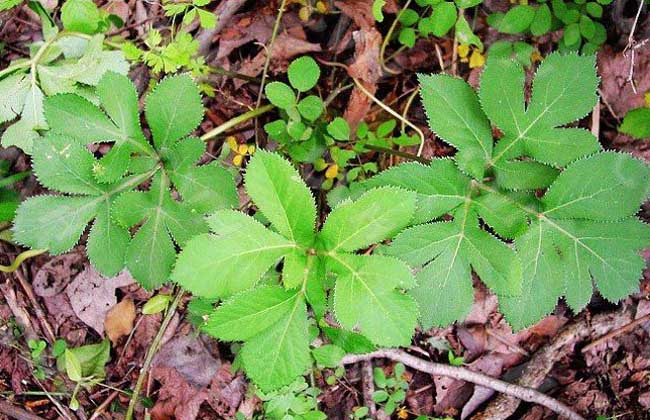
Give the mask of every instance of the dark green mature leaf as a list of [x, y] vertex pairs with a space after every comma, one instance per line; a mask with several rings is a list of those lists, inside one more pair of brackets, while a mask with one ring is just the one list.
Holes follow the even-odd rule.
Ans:
[[[148, 143], [140, 127], [137, 95], [134, 86], [125, 76], [107, 73], [98, 84], [97, 92], [102, 108], [75, 94], [57, 95], [46, 99], [45, 112], [54, 132], [36, 145], [33, 158], [35, 171], [42, 185], [69, 196], [42, 196], [27, 200], [18, 211], [15, 226], [16, 238], [24, 244], [37, 248], [48, 248], [53, 254], [64, 252], [75, 245], [91, 220], [95, 220], [88, 237], [87, 252], [92, 264], [105, 275], [114, 275], [126, 266], [137, 281], [147, 288], [153, 288], [167, 281], [176, 257], [176, 247], [183, 247], [192, 236], [209, 232], [203, 214], [220, 209], [238, 205], [238, 197], [231, 174], [216, 163], [195, 167], [205, 150], [204, 142], [195, 138], [180, 140], [195, 128], [202, 115], [202, 106], [198, 89], [187, 75], [167, 78], [147, 97], [148, 121], [153, 133], [154, 148]], [[98, 161], [85, 147], [86, 143], [115, 142], [109, 152]], [[148, 191], [128, 192], [152, 179]], [[132, 239], [127, 228], [139, 226]], [[172, 187], [181, 198], [173, 197]]]
[[68, 137], [57, 135], [50, 135], [36, 144], [33, 153], [33, 163], [34, 171], [40, 182], [48, 188], [71, 196], [39, 196], [28, 199], [19, 207], [14, 224], [14, 237], [18, 242], [34, 248], [49, 249], [51, 253], [58, 254], [66, 252], [74, 246], [90, 221], [95, 219], [88, 241], [88, 257], [102, 273], [110, 276], [118, 273], [124, 265], [124, 257], [127, 244], [129, 240], [128, 232], [115, 224], [110, 216], [110, 212], [116, 197], [121, 193], [134, 188], [147, 179], [150, 174], [131, 176], [112, 184], [99, 183], [93, 176], [93, 168], [98, 162], [86, 149]]
[[580, 311], [591, 299], [593, 282], [605, 298], [615, 302], [636, 291], [644, 263], [638, 252], [650, 242], [650, 227], [632, 217], [647, 195], [647, 186], [650, 179], [650, 167], [628, 155], [606, 152], [578, 161], [567, 168], [557, 179], [542, 199], [543, 211], [524, 236], [516, 244], [523, 264], [524, 284], [522, 297], [506, 298], [500, 303], [506, 318], [516, 328], [526, 327], [551, 311], [560, 297], [564, 296], [573, 310]]

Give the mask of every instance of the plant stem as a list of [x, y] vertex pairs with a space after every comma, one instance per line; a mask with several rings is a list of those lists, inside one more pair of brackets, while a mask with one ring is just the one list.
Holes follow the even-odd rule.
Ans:
[[23, 252], [18, 255], [12, 263], [8, 266], [0, 265], [0, 272], [9, 273], [15, 272], [17, 270], [21, 263], [28, 259], [38, 255], [40, 255], [48, 251], [47, 249], [34, 249], [28, 250]]
[[21, 69], [30, 67], [31, 65], [31, 60], [27, 60], [9, 66], [6, 68], [0, 71], [0, 78], [4, 77], [4, 76], [13, 72]]
[[[278, 15], [275, 21], [268, 47], [267, 54], [264, 67], [256, 104], [256, 109], [260, 108], [265, 85], [272, 55], [273, 48], [286, 7], [287, 0], [282, 0], [278, 13]], [[255, 127], [255, 138], [257, 144], [257, 120], [256, 118]]]
[[421, 156], [423, 150], [425, 139], [424, 134], [421, 129], [388, 106], [376, 97], [369, 91], [368, 91], [358, 79], [353, 78], [354, 83], [362, 92], [376, 103], [383, 109], [390, 114], [413, 129], [417, 133], [420, 138], [420, 143], [417, 154], [417, 158]]
[[404, 12], [409, 6], [412, 0], [407, 0], [403, 7], [400, 11], [391, 25], [383, 41], [380, 49], [379, 58], [380, 65], [384, 71], [393, 74], [398, 74], [400, 73], [387, 67], [385, 63], [385, 51], [390, 40], [398, 24], [401, 17]]
[[126, 420], [132, 420], [141, 389], [154, 357], [158, 350], [161, 344], [163, 336], [173, 317], [179, 304], [183, 297], [185, 292], [182, 288], [177, 291], [176, 296], [168, 308], [157, 334], [147, 352], [144, 363], [141, 369], [132, 395], [129, 404], [125, 417]]
[[406, 152], [383, 147], [374, 145], [366, 144], [363, 148], [384, 153], [401, 157], [409, 159], [425, 164], [429, 164], [431, 160]]
[[275, 107], [270, 104], [260, 107], [258, 107], [250, 111], [233, 118], [205, 133], [201, 138], [202, 140], [206, 141], [210, 140], [223, 133], [229, 129], [238, 125], [250, 119], [255, 118], [273, 109]]

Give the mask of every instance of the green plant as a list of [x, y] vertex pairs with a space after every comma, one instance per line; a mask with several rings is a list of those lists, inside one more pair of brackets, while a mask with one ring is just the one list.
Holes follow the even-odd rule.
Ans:
[[448, 356], [448, 360], [450, 365], [455, 366], [461, 366], [463, 365], [465, 361], [463, 356], [455, 356], [455, 354], [450, 349], [447, 354]]
[[[175, 73], [179, 71], [189, 71], [194, 78], [201, 78], [210, 73], [210, 68], [205, 62], [204, 57], [198, 55], [199, 43], [191, 34], [182, 30], [169, 39], [164, 39], [159, 30], [155, 29], [150, 29], [144, 41], [144, 48], [139, 47], [131, 41], [124, 42], [121, 46], [123, 52], [128, 60], [136, 63], [140, 62], [146, 64], [154, 74], [169, 73]], [[209, 95], [213, 95], [213, 88], [208, 84], [202, 82], [199, 86], [203, 92]]]
[[646, 106], [630, 110], [625, 116], [621, 125], [619, 131], [638, 139], [646, 138], [650, 138], [650, 92], [648, 92], [644, 95]]
[[[355, 201], [342, 203], [332, 211], [321, 229], [315, 232], [316, 208], [313, 197], [295, 169], [279, 155], [259, 150], [250, 161], [245, 177], [246, 191], [273, 229], [269, 229], [251, 217], [237, 211], [218, 211], [207, 219], [213, 234], [199, 236], [189, 241], [178, 260], [171, 278], [197, 296], [226, 299], [210, 316], [202, 330], [220, 339], [245, 342], [240, 354], [243, 366], [250, 378], [264, 391], [273, 390], [290, 383], [310, 366], [307, 302], [317, 319], [322, 318], [327, 308], [326, 290], [332, 290], [331, 308], [340, 325], [348, 329], [356, 328], [377, 345], [396, 346], [409, 343], [418, 316], [415, 301], [400, 291], [414, 286], [414, 279], [407, 265], [394, 258], [375, 255], [358, 255], [353, 253], [393, 236], [409, 223], [415, 209], [415, 194], [398, 188], [388, 187], [370, 190]], [[281, 286], [276, 281], [260, 283], [260, 278], [279, 261], [283, 260]]]
[[[400, 44], [409, 48], [414, 47], [418, 37], [427, 37], [431, 36], [442, 37], [448, 34], [451, 29], [455, 28], [456, 35], [462, 45], [474, 45], [482, 51], [483, 45], [479, 38], [472, 31], [464, 15], [463, 10], [479, 5], [483, 0], [457, 0], [453, 1], [437, 0], [415, 0], [416, 5], [425, 9], [421, 11], [411, 8], [406, 8], [400, 11], [397, 18], [400, 25], [397, 39]], [[375, 11], [380, 10], [379, 2], [375, 2]], [[375, 17], [378, 21], [379, 14], [375, 12]]]
[[373, 376], [375, 385], [377, 389], [373, 392], [372, 397], [373, 401], [381, 405], [386, 415], [389, 416], [404, 402], [409, 385], [404, 376], [405, 372], [404, 364], [398, 363], [393, 366], [393, 374], [387, 377], [383, 369], [378, 367], [373, 369]]
[[[473, 303], [472, 270], [498, 295], [501, 309], [508, 321], [517, 329], [531, 325], [553, 309], [562, 295], [573, 310], [580, 311], [590, 300], [594, 283], [606, 300], [617, 301], [636, 290], [644, 263], [638, 251], [647, 245], [650, 235], [649, 227], [633, 216], [648, 195], [649, 167], [629, 155], [603, 151], [590, 131], [577, 128], [558, 128], [588, 114], [595, 103], [597, 82], [594, 57], [552, 54], [540, 65], [535, 78], [530, 103], [524, 101], [524, 70], [514, 61], [491, 60], [484, 71], [478, 96], [465, 81], [444, 75], [421, 76], [422, 96], [432, 130], [459, 150], [453, 159], [434, 159], [429, 166], [409, 163], [392, 168], [367, 181], [366, 188], [393, 185], [417, 192], [418, 200], [414, 222], [436, 221], [415, 226], [398, 235], [383, 253], [400, 258], [418, 270], [416, 287], [411, 292], [419, 304], [423, 326], [445, 325], [465, 317]], [[492, 123], [502, 132], [501, 139], [493, 144]], [[451, 221], [439, 220], [446, 214], [453, 216]]]
[[64, 93], [75, 93], [94, 101], [97, 97], [95, 89], [102, 76], [108, 71], [126, 74], [129, 67], [120, 51], [104, 51], [104, 35], [87, 35], [83, 33], [73, 33], [68, 30], [60, 31], [54, 26], [43, 25], [44, 42], [37, 42], [32, 45], [30, 58], [13, 61], [9, 67], [0, 72], [0, 123], [19, 119], [6, 128], [2, 136], [3, 147], [16, 146], [30, 153], [41, 132], [49, 128], [43, 110], [44, 97]]
[[5, 222], [9, 222], [14, 219], [15, 212], [20, 202], [20, 198], [19, 193], [7, 187], [26, 178], [30, 175], [30, 171], [26, 171], [10, 174], [10, 162], [5, 160], [0, 160], [0, 223]]
[[[115, 275], [126, 266], [137, 281], [151, 290], [167, 281], [176, 257], [176, 246], [182, 247], [192, 236], [209, 231], [202, 215], [216, 210], [238, 205], [238, 198], [231, 174], [217, 162], [199, 166], [194, 164], [204, 154], [205, 146], [202, 140], [188, 136], [197, 126], [203, 117], [203, 108], [197, 87], [187, 75], [169, 77], [160, 82], [146, 98], [145, 114], [153, 139], [152, 145], [146, 138], [141, 128], [136, 89], [127, 77], [108, 72], [98, 83], [97, 94], [102, 108], [76, 94], [62, 94], [47, 98], [44, 104], [44, 114], [50, 126], [49, 134], [34, 145], [32, 160], [34, 171], [42, 185], [61, 194], [32, 197], [23, 202], [17, 211], [13, 229], [15, 241], [33, 248], [48, 249], [53, 254], [65, 253], [76, 244], [89, 223], [94, 220], [88, 235], [87, 254], [94, 267], [107, 276]], [[112, 142], [112, 148], [98, 160], [87, 150], [86, 145], [101, 142]], [[148, 190], [132, 191], [141, 185], [148, 185]], [[140, 226], [131, 238], [129, 228]]]
[[[293, 60], [288, 69], [289, 85], [280, 81], [273, 82], [266, 86], [265, 93], [270, 102], [280, 109], [280, 119], [268, 123], [263, 127], [271, 139], [279, 143], [279, 151], [289, 156], [293, 161], [312, 163], [316, 172], [324, 172], [324, 178], [320, 189], [327, 190], [332, 188], [336, 180], [350, 183], [367, 178], [378, 171], [377, 163], [373, 162], [361, 162], [360, 156], [368, 152], [366, 145], [385, 147], [414, 145], [419, 143], [417, 136], [408, 136], [403, 134], [398, 137], [392, 137], [397, 123], [392, 119], [381, 123], [374, 131], [363, 121], [354, 134], [347, 121], [340, 116], [327, 120], [325, 105], [317, 95], [309, 95], [301, 99], [300, 95], [309, 91], [315, 87], [320, 76], [320, 67], [311, 57], [306, 56]], [[233, 144], [231, 150], [246, 146]], [[238, 167], [241, 162], [240, 158], [234, 162]], [[246, 154], [245, 150], [237, 155], [242, 156]]]
[[41, 364], [41, 357], [44, 351], [48, 344], [43, 340], [28, 340], [28, 346], [30, 350], [30, 354], [33, 365], [33, 373], [35, 377], [41, 380], [45, 380], [45, 373]]
[[533, 57], [539, 57], [539, 53], [534, 46], [522, 41], [497, 41], [490, 45], [488, 52], [488, 58], [509, 59], [514, 59], [522, 65], [529, 68], [533, 63]]
[[318, 387], [309, 387], [303, 378], [298, 378], [289, 385], [275, 391], [265, 393], [260, 391], [257, 392], [258, 397], [263, 401], [263, 414], [253, 418], [277, 420], [324, 420], [328, 417], [322, 411], [318, 410], [318, 403], [317, 398], [321, 392]]
[[608, 5], [613, 0], [598, 0], [594, 1], [580, 0], [566, 2], [562, 0], [539, 0], [535, 6], [524, 3], [515, 6], [506, 13], [494, 13], [488, 17], [488, 23], [503, 33], [512, 34], [525, 34], [529, 33], [536, 37], [563, 28], [563, 36], [559, 43], [560, 52], [576, 51], [580, 50], [584, 54], [594, 54], [606, 40], [607, 36], [605, 27], [596, 20], [601, 18], [603, 13], [603, 5]]
[[198, 17], [201, 28], [208, 29], [213, 28], [217, 22], [217, 16], [212, 12], [202, 8], [210, 3], [211, 0], [192, 0], [188, 2], [176, 2], [169, 0], [164, 0], [163, 7], [166, 16], [174, 17], [181, 16], [183, 25], [189, 25]]
[[71, 381], [75, 382], [75, 387], [70, 399], [69, 407], [74, 410], [79, 409], [79, 403], [76, 396], [81, 388], [89, 389], [96, 384], [102, 381], [106, 377], [105, 366], [110, 359], [110, 346], [109, 342], [106, 338], [101, 343], [83, 346], [75, 348], [68, 348], [64, 349], [62, 354], [57, 358], [57, 369], [62, 372], [65, 372]]

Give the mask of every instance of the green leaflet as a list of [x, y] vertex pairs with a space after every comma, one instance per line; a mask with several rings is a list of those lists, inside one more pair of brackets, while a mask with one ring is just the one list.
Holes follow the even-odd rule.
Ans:
[[[187, 75], [166, 78], [146, 99], [147, 108], [156, 112], [152, 126], [154, 147], [146, 139], [140, 126], [137, 94], [132, 83], [124, 76], [109, 72], [98, 82], [97, 93], [101, 107], [75, 94], [56, 95], [45, 99], [45, 113], [52, 131], [34, 146], [33, 165], [39, 181], [49, 189], [65, 194], [60, 196], [44, 196], [28, 199], [18, 210], [14, 230], [18, 241], [33, 248], [47, 248], [54, 254], [65, 252], [76, 244], [90, 221], [94, 220], [88, 238], [87, 253], [94, 266], [105, 275], [115, 275], [126, 266], [137, 281], [147, 288], [154, 288], [167, 281], [176, 258], [176, 247], [183, 247], [191, 237], [209, 232], [203, 214], [238, 205], [238, 197], [231, 174], [216, 163], [199, 166], [195, 165], [205, 151], [205, 144], [197, 138], [183, 138], [191, 132], [202, 117], [202, 108], [198, 89]], [[95, 142], [114, 142], [111, 149], [98, 161], [84, 146]], [[151, 181], [147, 191], [132, 191], [146, 181]], [[165, 121], [161, 116], [169, 117], [172, 128], [164, 128]], [[132, 238], [128, 228], [139, 226]], [[181, 94], [174, 90], [182, 86]], [[181, 198], [175, 199], [172, 190]]]
[[521, 267], [514, 251], [494, 237], [479, 228], [477, 215], [472, 211], [472, 207], [469, 203], [454, 211], [454, 222], [441, 222], [416, 226], [405, 231], [397, 237], [385, 251], [389, 255], [396, 256], [414, 267], [424, 267], [417, 275], [417, 287], [412, 290], [412, 294], [418, 302], [421, 313], [421, 322], [426, 327], [447, 325], [457, 320], [462, 320], [469, 312], [473, 299], [472, 279], [470, 275], [472, 268], [492, 290], [501, 296], [518, 295], [521, 290]]
[[644, 264], [639, 252], [650, 242], [650, 228], [633, 217], [639, 206], [645, 199], [650, 170], [644, 163], [628, 155], [606, 152], [578, 161], [567, 168], [557, 179], [542, 200], [544, 207], [539, 218], [516, 244], [523, 265], [524, 281], [523, 295], [517, 298], [505, 298], [500, 305], [509, 322], [516, 328], [527, 327], [554, 309], [557, 299], [564, 296], [573, 310], [579, 311], [586, 306], [592, 296], [592, 279], [605, 299], [618, 301], [636, 290]]
[[44, 97], [64, 93], [75, 93], [94, 99], [96, 86], [103, 75], [110, 71], [125, 75], [129, 67], [121, 51], [105, 51], [103, 47], [104, 35], [95, 35], [89, 41], [71, 37], [61, 37], [49, 47], [34, 70], [36, 74], [17, 72], [0, 80], [0, 89], [4, 96], [0, 101], [0, 122], [10, 121], [21, 117], [4, 131], [1, 141], [4, 147], [15, 146], [19, 147], [27, 153], [31, 153], [33, 145], [40, 137], [39, 131], [47, 130], [49, 125], [44, 114]]
[[325, 248], [333, 252], [341, 251], [346, 252], [353, 252], [385, 239], [393, 237], [397, 233], [411, 220], [415, 206], [415, 195], [393, 187], [382, 187], [370, 190], [355, 201], [343, 203], [335, 208], [328, 217], [319, 235], [320, 241]]
[[444, 140], [459, 149], [455, 159], [459, 167], [470, 175], [482, 180], [485, 168], [492, 155], [492, 133], [489, 121], [481, 109], [477, 96], [471, 87], [463, 80], [445, 75], [426, 76], [420, 75], [422, 101], [429, 119], [429, 123], [435, 133]]
[[125, 245], [128, 241], [128, 231], [115, 225], [110, 216], [110, 211], [116, 196], [135, 187], [147, 179], [146, 175], [127, 177], [113, 184], [101, 184], [92, 177], [93, 166], [98, 162], [87, 150], [70, 138], [56, 135], [49, 135], [35, 145], [32, 158], [34, 171], [40, 182], [48, 188], [71, 196], [39, 196], [31, 198], [22, 203], [18, 210], [14, 224], [14, 237], [18, 242], [34, 248], [48, 248], [52, 254], [64, 253], [75, 245], [91, 220], [96, 219], [89, 235], [88, 257], [97, 269], [108, 276], [116, 275], [124, 266]]
[[[542, 164], [561, 167], [579, 158], [600, 150], [600, 146], [594, 136], [585, 130], [576, 128], [556, 128], [585, 116], [595, 106], [598, 81], [595, 70], [595, 57], [587, 56], [550, 54], [539, 67], [533, 83], [533, 91], [530, 103], [526, 106], [524, 99], [524, 70], [517, 62], [502, 60], [491, 60], [481, 78], [480, 98], [483, 109], [492, 122], [505, 133], [496, 145], [489, 166], [494, 168], [497, 181], [507, 189], [530, 189], [538, 187], [528, 182], [517, 182], [517, 177], [507, 173], [516, 169], [505, 166], [508, 161], [525, 155]], [[541, 173], [539, 186], [548, 186], [550, 179], [543, 182]], [[548, 178], [552, 178], [553, 174], [549, 173]]]
[[338, 275], [334, 295], [334, 307], [336, 316], [341, 325], [349, 329], [357, 328], [373, 342], [388, 346], [396, 346], [409, 344], [412, 334], [412, 327], [416, 322], [417, 308], [411, 297], [396, 290], [398, 288], [408, 289], [414, 286], [414, 279], [407, 265], [396, 259], [380, 256], [363, 257], [356, 255], [345, 255], [328, 258], [330, 269]]
[[[416, 195], [399, 188], [389, 187], [371, 189], [356, 200], [342, 204], [333, 211], [320, 232], [315, 232], [316, 210], [311, 193], [291, 164], [276, 154], [260, 151], [250, 160], [245, 178], [246, 190], [273, 230], [267, 228], [248, 215], [234, 211], [218, 211], [208, 218], [211, 234], [198, 236], [190, 240], [180, 255], [172, 275], [174, 281], [201, 297], [228, 298], [214, 313], [205, 327], [205, 331], [221, 339], [245, 341], [241, 355], [244, 368], [253, 381], [266, 391], [289, 384], [310, 365], [309, 336], [307, 326], [307, 303], [319, 319], [329, 308], [345, 328], [358, 330], [375, 344], [392, 346], [408, 344], [416, 323], [417, 309], [414, 299], [402, 292], [416, 284], [408, 266], [399, 260], [383, 256], [361, 256], [350, 253], [391, 237], [409, 223], [415, 210]], [[282, 260], [283, 264], [281, 279], [282, 285], [257, 285], [264, 274]], [[327, 308], [327, 293], [331, 283], [326, 273], [335, 274], [333, 307]]]
[[258, 205], [264, 215], [283, 236], [290, 240], [311, 247], [316, 217], [316, 209], [313, 197], [297, 171], [293, 167], [286, 165], [286, 161], [278, 155], [260, 150], [249, 165], [245, 178], [246, 188], [254, 203]]

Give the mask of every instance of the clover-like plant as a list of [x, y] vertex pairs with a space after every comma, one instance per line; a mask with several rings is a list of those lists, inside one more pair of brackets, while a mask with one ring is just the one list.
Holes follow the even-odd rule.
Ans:
[[607, 32], [605, 26], [598, 21], [603, 15], [603, 6], [611, 4], [612, 0], [604, 0], [590, 1], [582, 0], [574, 1], [554, 0], [548, 1], [542, 0], [533, 5], [524, 2], [511, 8], [507, 13], [495, 13], [488, 16], [488, 23], [503, 33], [512, 34], [528, 33], [534, 36], [540, 36], [552, 31], [563, 29], [562, 37], [559, 42], [559, 51], [564, 52], [580, 50], [583, 54], [594, 54], [607, 39]]
[[[414, 277], [406, 264], [393, 257], [355, 253], [395, 235], [409, 223], [415, 210], [416, 194], [396, 187], [384, 187], [370, 190], [355, 201], [342, 202], [331, 212], [321, 230], [316, 230], [317, 212], [312, 194], [295, 169], [279, 155], [259, 150], [250, 161], [245, 176], [246, 191], [270, 227], [241, 212], [229, 210], [218, 211], [207, 219], [213, 233], [198, 236], [189, 241], [180, 255], [171, 278], [197, 296], [226, 300], [210, 316], [203, 331], [223, 340], [244, 342], [240, 355], [245, 371], [264, 392], [290, 383], [310, 366], [308, 304], [317, 318], [322, 318], [328, 309], [343, 328], [356, 329], [376, 344], [386, 346], [408, 345], [411, 339], [418, 313], [415, 301], [402, 291], [414, 287]], [[282, 259], [281, 285], [261, 281], [261, 277]], [[327, 292], [331, 290], [333, 295], [328, 301]]]
[[[412, 227], [397, 236], [384, 253], [402, 259], [417, 270], [417, 286], [411, 291], [419, 304], [423, 326], [445, 325], [464, 318], [469, 312], [473, 300], [472, 271], [499, 296], [501, 311], [516, 329], [529, 326], [554, 309], [559, 297], [563, 297], [575, 312], [584, 308], [592, 296], [593, 283], [607, 300], [617, 301], [636, 290], [644, 262], [638, 252], [650, 243], [650, 228], [633, 216], [647, 197], [650, 173], [648, 166], [629, 155], [602, 151], [598, 141], [589, 131], [578, 128], [558, 128], [586, 115], [596, 102], [597, 79], [593, 57], [552, 54], [540, 65], [533, 83], [531, 100], [525, 103], [523, 68], [514, 61], [490, 60], [482, 76], [479, 96], [463, 80], [444, 75], [420, 76], [422, 96], [432, 130], [459, 150], [453, 159], [434, 159], [429, 166], [409, 162], [384, 172], [366, 182], [366, 189], [389, 185], [405, 188], [418, 193], [415, 222], [436, 221]], [[504, 134], [493, 146], [492, 124]], [[440, 219], [450, 214], [454, 220]]]
[[[88, 235], [87, 254], [92, 264], [104, 275], [113, 276], [126, 266], [139, 284], [151, 289], [167, 281], [176, 257], [176, 246], [182, 247], [191, 236], [209, 231], [203, 215], [219, 209], [238, 205], [238, 198], [231, 174], [216, 162], [200, 166], [195, 165], [205, 151], [204, 142], [194, 137], [187, 137], [198, 125], [204, 113], [197, 85], [186, 75], [165, 78], [146, 98], [145, 115], [154, 140], [150, 144], [141, 129], [137, 90], [127, 77], [109, 72], [98, 82], [97, 93], [101, 107], [76, 94], [61, 94], [46, 98], [43, 111], [51, 131], [34, 145], [32, 160], [34, 172], [42, 185], [61, 194], [32, 197], [21, 203], [14, 222], [14, 237], [17, 242], [33, 248], [48, 249], [53, 254], [65, 253], [75, 245], [90, 222], [94, 221]], [[112, 143], [110, 150], [98, 160], [88, 149], [87, 144]], [[149, 188], [143, 191], [131, 191], [144, 184]], [[138, 231], [131, 237], [129, 228], [136, 226]]]

